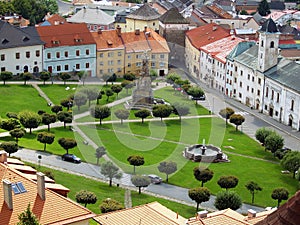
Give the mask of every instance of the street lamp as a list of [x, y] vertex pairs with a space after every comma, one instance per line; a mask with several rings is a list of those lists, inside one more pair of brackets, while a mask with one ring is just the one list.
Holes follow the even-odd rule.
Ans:
[[38, 166], [40, 167], [42, 156], [40, 155], [38, 155]]

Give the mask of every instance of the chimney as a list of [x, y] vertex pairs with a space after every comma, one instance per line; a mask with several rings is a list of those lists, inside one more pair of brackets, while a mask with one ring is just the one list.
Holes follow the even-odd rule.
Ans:
[[135, 30], [135, 35], [140, 35], [140, 30], [138, 29]]
[[10, 210], [14, 209], [13, 208], [12, 190], [12, 185], [10, 181], [8, 180], [3, 180], [3, 186], [4, 200]]
[[256, 211], [252, 209], [249, 209], [248, 212], [248, 218], [255, 218], [256, 216]]
[[215, 24], [212, 28], [213, 31], [216, 31], [217, 30], [217, 26]]
[[2, 150], [0, 152], [0, 163], [2, 163], [6, 164], [7, 162], [7, 155], [6, 151]]
[[118, 24], [117, 29], [117, 34], [120, 38], [121, 34], [121, 28]]
[[46, 196], [45, 195], [45, 175], [43, 173], [39, 172], [37, 174], [36, 172], [37, 178], [37, 190], [38, 194], [42, 200], [45, 200]]
[[207, 217], [208, 211], [206, 210], [202, 210], [204, 211], [200, 211], [197, 213], [198, 217], [197, 215], [198, 219], [205, 218]]

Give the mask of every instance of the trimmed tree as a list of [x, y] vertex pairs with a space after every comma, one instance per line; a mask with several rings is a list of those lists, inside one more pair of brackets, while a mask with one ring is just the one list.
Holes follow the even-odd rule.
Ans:
[[131, 73], [128, 73], [124, 74], [123, 78], [126, 80], [131, 81], [135, 80], [136, 78], [137, 77], [133, 74]]
[[60, 102], [60, 103], [63, 107], [67, 108], [67, 110], [68, 112], [73, 105], [73, 100], [69, 98], [70, 99], [62, 99]]
[[235, 112], [232, 108], [228, 107], [224, 108], [226, 109], [221, 109], [219, 113], [224, 119], [225, 117], [226, 123], [227, 124], [228, 124], [228, 120]]
[[114, 92], [110, 89], [106, 89], [105, 94], [107, 97], [107, 101], [106, 99], [107, 103], [109, 101], [109, 97], [112, 96], [113, 96]]
[[[191, 86], [193, 87], [190, 87], [187, 91], [188, 94], [192, 96], [192, 97], [196, 99], [204, 95], [204, 91], [199, 87], [195, 86]], [[197, 100], [195, 100], [196, 105], [197, 104]]]
[[173, 110], [173, 109], [170, 105], [162, 104], [158, 104], [160, 105], [155, 105], [153, 108], [152, 112], [153, 116], [157, 117], [161, 117], [160, 118], [162, 122], [162, 119], [170, 116]]
[[258, 141], [264, 146], [265, 146], [265, 141], [268, 136], [273, 133], [273, 131], [269, 129], [267, 129], [264, 127], [262, 128], [261, 128], [257, 130], [256, 131], [255, 136]]
[[10, 131], [16, 128], [19, 128], [20, 126], [20, 122], [16, 119], [12, 118], [8, 118], [10, 119], [7, 119], [0, 121], [0, 128], [6, 130], [6, 131]]
[[284, 156], [280, 163], [281, 163], [281, 165], [284, 169], [288, 170], [293, 173], [293, 178], [295, 178], [296, 172], [300, 167], [300, 152], [292, 151], [284, 155]]
[[266, 150], [268, 150], [272, 152], [275, 157], [275, 151], [282, 149], [284, 145], [284, 139], [278, 134], [274, 132], [273, 133], [267, 136], [265, 140], [265, 146]]
[[106, 213], [115, 211], [119, 210], [124, 209], [123, 205], [117, 201], [113, 199], [108, 198], [106, 199], [101, 203], [100, 207], [101, 213]]
[[3, 142], [0, 144], [0, 148], [4, 149], [9, 155], [9, 158], [11, 154], [17, 152], [19, 148], [17, 143], [12, 141], [8, 142]]
[[0, 73], [0, 79], [2, 80], [4, 85], [6, 84], [6, 81], [11, 79], [12, 77], [12, 73], [7, 71], [3, 71], [1, 72]]
[[176, 80], [180, 79], [180, 75], [179, 75], [175, 73], [169, 73], [171, 74], [167, 75], [166, 80], [166, 82], [170, 84], [174, 84]]
[[189, 197], [197, 203], [197, 212], [199, 208], [199, 204], [200, 204], [209, 200], [210, 198], [210, 192], [208, 188], [204, 187], [199, 187], [197, 188], [189, 189], [188, 194]]
[[57, 119], [57, 116], [55, 114], [51, 114], [45, 113], [42, 115], [42, 123], [48, 126], [48, 132], [50, 132], [50, 125], [51, 123], [55, 123]]
[[115, 93], [116, 93], [118, 99], [118, 95], [122, 90], [123, 89], [121, 85], [117, 84], [115, 84], [111, 86], [111, 90]]
[[66, 81], [71, 78], [71, 75], [68, 73], [61, 73], [59, 76], [59, 78], [63, 80], [64, 81], [64, 85], [66, 85]]
[[20, 214], [18, 216], [19, 223], [18, 221], [17, 225], [40, 225], [40, 224], [37, 217], [35, 216], [31, 210], [30, 205], [30, 203], [29, 203], [26, 210]]
[[242, 201], [240, 197], [236, 192], [230, 191], [222, 191], [217, 194], [214, 205], [218, 210], [221, 210], [229, 208], [233, 210], [236, 210], [241, 207], [242, 203]]
[[88, 190], [82, 190], [78, 192], [77, 192], [75, 196], [77, 203], [84, 204], [84, 207], [88, 206], [86, 205], [89, 204], [95, 204], [97, 201], [97, 195], [96, 197], [95, 193], [87, 191]]
[[45, 82], [51, 78], [51, 73], [47, 71], [44, 71], [40, 72], [40, 79], [43, 80], [43, 85], [45, 85]]
[[68, 123], [72, 123], [72, 114], [68, 112], [62, 111], [57, 114], [57, 118], [59, 121], [64, 123], [64, 128], [66, 128], [66, 124]]
[[55, 105], [51, 107], [51, 111], [56, 114], [57, 114], [62, 111], [63, 111], [63, 109], [61, 105]]
[[122, 80], [121, 86], [126, 89], [126, 93], [128, 96], [128, 90], [132, 88], [134, 86], [134, 82], [128, 80], [124, 80], [123, 82]]
[[29, 72], [24, 72], [26, 73], [22, 73], [20, 76], [23, 81], [24, 79], [24, 85], [26, 85], [26, 82], [33, 78], [33, 75]]
[[104, 162], [106, 163], [101, 164], [101, 168], [100, 173], [102, 174], [109, 179], [109, 186], [112, 186], [112, 182], [113, 178], [118, 179], [120, 179], [122, 177], [122, 173], [120, 172], [118, 167], [114, 165], [111, 161]]
[[158, 169], [161, 173], [165, 173], [166, 175], [166, 182], [168, 182], [168, 175], [169, 175], [177, 171], [177, 166], [176, 162], [170, 161], [164, 161], [159, 164]]
[[217, 182], [218, 184], [221, 188], [225, 188], [226, 190], [226, 191], [231, 188], [235, 188], [238, 184], [238, 180], [239, 181], [237, 177], [235, 176], [221, 176]]
[[179, 116], [179, 120], [181, 120], [181, 117], [184, 116], [188, 115], [190, 112], [189, 106], [188, 105], [176, 102], [172, 105], [174, 114], [178, 115]]
[[68, 153], [69, 155], [68, 150], [73, 148], [77, 146], [77, 143], [75, 139], [71, 138], [60, 138], [58, 141], [59, 145], [67, 151], [67, 155]]
[[141, 189], [142, 187], [146, 187], [150, 185], [151, 181], [150, 180], [147, 176], [135, 175], [131, 177], [131, 180], [132, 184], [136, 186], [136, 188], [137, 186], [139, 190], [139, 194], [141, 194]]
[[[98, 97], [99, 92], [98, 88], [94, 87], [87, 87], [83, 88], [82, 90], [80, 90], [81, 92], [86, 94], [88, 100], [88, 104], [90, 108], [91, 101], [96, 100]], [[101, 97], [102, 99], [102, 94]]]
[[283, 201], [281, 200], [287, 200], [289, 195], [289, 193], [287, 189], [285, 188], [277, 188], [273, 190], [271, 195], [272, 199], [277, 200], [277, 207], [279, 207], [281, 202]]
[[105, 106], [96, 105], [91, 107], [90, 108], [90, 115], [95, 118], [99, 119], [100, 125], [102, 125], [102, 120], [109, 117], [111, 115], [111, 111], [109, 107]]
[[201, 187], [203, 187], [204, 183], [208, 182], [209, 181], [213, 178], [214, 173], [213, 171], [208, 169], [209, 168], [204, 169], [198, 168], [200, 167], [195, 167], [193, 171], [195, 179], [196, 179], [201, 182]]
[[99, 100], [103, 99], [102, 98], [102, 93], [103, 92], [99, 91], [97, 97], [96, 102], [97, 106], [99, 104]]
[[97, 166], [99, 164], [99, 160], [102, 156], [106, 154], [106, 150], [105, 147], [101, 146], [97, 148], [96, 151], [95, 156], [97, 160]]
[[123, 120], [128, 119], [128, 118], [130, 114], [130, 112], [128, 110], [124, 109], [119, 109], [114, 112], [114, 113], [117, 118], [121, 120], [121, 124], [123, 124]]
[[141, 118], [142, 119], [142, 123], [144, 123], [144, 119], [150, 116], [151, 114], [152, 113], [148, 110], [146, 109], [143, 109], [139, 110], [134, 113], [135, 117]]
[[25, 129], [21, 128], [16, 128], [14, 129], [9, 132], [12, 137], [15, 138], [16, 143], [18, 144], [19, 139], [23, 137], [26, 133]]
[[80, 111], [80, 107], [86, 104], [88, 99], [87, 95], [85, 93], [81, 92], [76, 92], [74, 96], [74, 102], [77, 106], [78, 107], [78, 111]]
[[255, 195], [258, 191], [262, 191], [262, 189], [256, 182], [252, 181], [251, 181], [249, 182], [245, 185], [245, 186], [250, 193], [251, 193], [251, 201], [253, 205], [254, 202], [254, 197]]
[[130, 164], [131, 165], [133, 165], [134, 171], [133, 169], [134, 175], [136, 170], [136, 166], [140, 166], [144, 164], [145, 163], [144, 158], [143, 156], [136, 155], [132, 155], [128, 157], [127, 160]]
[[259, 4], [257, 9], [258, 13], [262, 16], [266, 16], [271, 13], [269, 3], [268, 4], [267, 0], [262, 0]]
[[29, 128], [30, 132], [30, 134], [32, 133], [32, 129], [35, 128], [37, 128], [41, 122], [42, 121], [41, 116], [36, 113], [29, 111], [23, 111], [19, 113], [19, 118], [20, 122], [25, 128]]
[[46, 132], [39, 132], [37, 135], [37, 140], [42, 143], [44, 144], [44, 151], [46, 151], [46, 145], [48, 144], [52, 144], [54, 142], [55, 136], [54, 134]]
[[234, 114], [230, 116], [230, 123], [236, 124], [235, 125], [236, 127], [236, 131], [238, 131], [238, 126], [242, 125], [242, 124], [245, 120], [245, 119], [242, 115], [238, 114]]

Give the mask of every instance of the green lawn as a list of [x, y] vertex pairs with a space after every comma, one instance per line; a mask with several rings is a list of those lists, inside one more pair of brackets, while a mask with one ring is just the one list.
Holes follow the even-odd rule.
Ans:
[[0, 85], [0, 102], [1, 106], [0, 111], [0, 117], [5, 118], [6, 118], [6, 113], [9, 112], [14, 112], [18, 113], [26, 109], [29, 110], [36, 112], [39, 110], [43, 110], [47, 112], [50, 112], [50, 107], [47, 106], [47, 103], [31, 85], [19, 85], [8, 84], [4, 85]]
[[[52, 171], [54, 175], [56, 183], [62, 184], [63, 185], [70, 189], [68, 196], [72, 200], [76, 201], [75, 196], [78, 191], [83, 190], [87, 190], [93, 192], [97, 195], [98, 200], [96, 204], [90, 204], [86, 207], [97, 214], [101, 213], [99, 206], [103, 200], [107, 198], [111, 198], [115, 199], [120, 202], [124, 205], [125, 190], [121, 188], [115, 186], [109, 187], [108, 183], [105, 183], [88, 178], [76, 175], [63, 172], [45, 167], [41, 167], [37, 170], [43, 171]], [[139, 195], [137, 191], [131, 191], [132, 199], [132, 205], [135, 206], [148, 203], [155, 201], [159, 202], [175, 212], [179, 212], [182, 217], [188, 218], [194, 216], [196, 209], [193, 207], [185, 205], [164, 199], [151, 196], [143, 193]], [[37, 169], [37, 165], [31, 164], [35, 166]]]

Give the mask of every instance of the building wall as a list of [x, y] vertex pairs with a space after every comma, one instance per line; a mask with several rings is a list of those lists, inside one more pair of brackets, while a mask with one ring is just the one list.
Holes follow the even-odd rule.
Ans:
[[20, 74], [24, 72], [30, 72], [30, 73], [42, 71], [43, 67], [42, 57], [43, 55], [43, 46], [41, 45], [36, 45], [34, 46], [30, 46], [13, 48], [5, 49], [0, 49], [0, 70], [3, 71], [7, 71], [11, 72], [15, 75]]
[[185, 43], [185, 56], [186, 66], [188, 70], [191, 75], [198, 78], [203, 79], [204, 75], [200, 73], [200, 62], [199, 64], [200, 56], [200, 51], [193, 46], [187, 37], [186, 36]]
[[120, 49], [102, 50], [97, 52], [97, 77], [101, 77], [106, 74], [115, 74], [120, 77], [125, 73], [124, 63], [125, 59], [125, 52], [123, 47], [122, 49], [118, 48]]
[[126, 18], [126, 26], [125, 31], [127, 32], [131, 32], [137, 30], [135, 29], [139, 29], [140, 31], [144, 30], [145, 27], [150, 28], [155, 31], [158, 31], [159, 29], [159, 21], [158, 19], [154, 20], [144, 21], [146, 20], [135, 20], [128, 18]]
[[[50, 71], [54, 74], [65, 72], [73, 73], [76, 71], [86, 71], [88, 74], [88, 76], [95, 77], [96, 75], [96, 47], [95, 43], [90, 45], [66, 46], [62, 46], [50, 48], [45, 48], [43, 56], [44, 58], [44, 70]], [[78, 52], [79, 50], [79, 54], [77, 54]]]
[[[247, 25], [247, 20], [243, 19], [229, 19], [213, 18], [201, 18], [204, 20], [208, 23], [215, 23], [219, 25], [227, 25], [232, 29], [241, 28], [245, 28], [246, 23]], [[249, 26], [248, 28], [250, 28]]]

